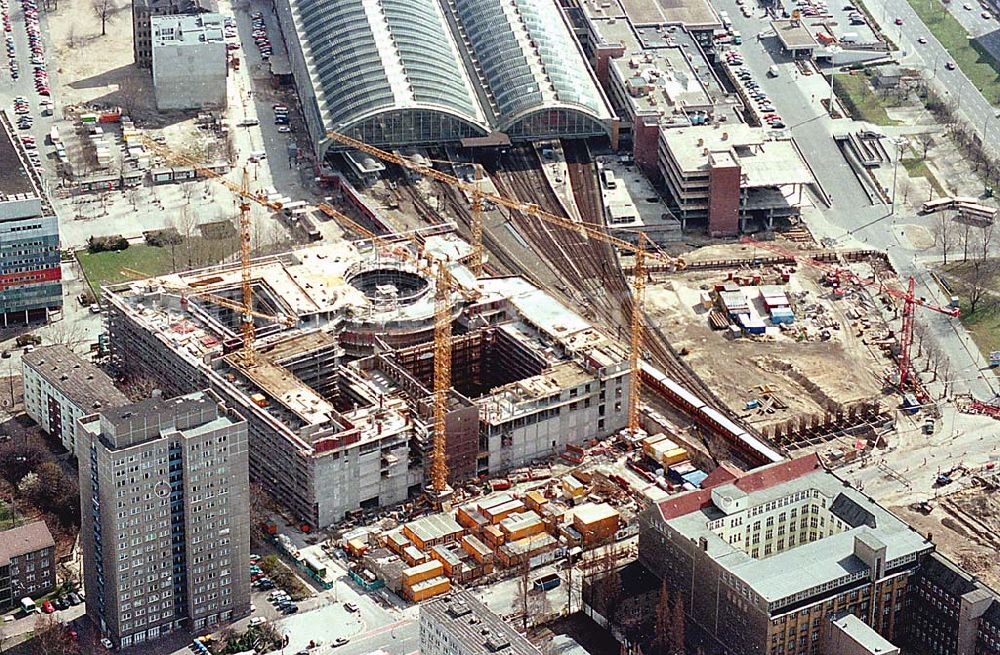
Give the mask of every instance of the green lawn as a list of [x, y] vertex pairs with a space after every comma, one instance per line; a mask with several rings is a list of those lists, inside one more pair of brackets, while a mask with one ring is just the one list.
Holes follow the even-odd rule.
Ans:
[[867, 77], [863, 75], [842, 74], [833, 76], [833, 88], [837, 95], [855, 119], [867, 121], [874, 124], [884, 126], [895, 125], [899, 123], [890, 118], [886, 112], [885, 108], [870, 85]]
[[133, 278], [122, 273], [122, 269], [129, 268], [151, 276], [173, 271], [170, 248], [160, 248], [142, 244], [130, 246], [126, 251], [110, 252], [90, 253], [84, 250], [76, 253], [88, 281], [95, 294], [100, 297], [100, 286], [126, 281]]
[[[951, 15], [939, 0], [908, 0], [911, 6], [939, 41], [948, 51], [957, 65], [981, 92], [990, 103], [996, 104], [1000, 99], [1000, 66], [989, 54], [974, 47], [965, 28]], [[976, 14], [980, 11], [979, 3], [973, 3]], [[938, 62], [938, 67], [943, 67], [946, 62]]]
[[[961, 321], [968, 331], [984, 356], [988, 358], [989, 352], [1000, 350], [1000, 302], [993, 298], [988, 297], [981, 299], [975, 313], [970, 313], [969, 298], [962, 286], [961, 278], [970, 264], [959, 261], [941, 267], [943, 276], [959, 297], [961, 313]], [[993, 289], [1000, 289], [1000, 277], [993, 279], [989, 286]], [[959, 248], [952, 254], [956, 259], [961, 260], [961, 252]]]

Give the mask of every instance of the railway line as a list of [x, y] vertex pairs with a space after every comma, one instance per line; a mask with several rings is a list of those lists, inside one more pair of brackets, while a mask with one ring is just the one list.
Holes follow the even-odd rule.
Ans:
[[[576, 290], [584, 304], [578, 306], [588, 307], [606, 324], [615, 326], [620, 336], [628, 333], [633, 307], [631, 287], [621, 269], [617, 255], [609, 244], [586, 239], [574, 230], [542, 223], [533, 217], [517, 216], [515, 224], [522, 233], [568, 281], [577, 280]], [[510, 149], [506, 162], [502, 160], [496, 170], [491, 172], [500, 192], [527, 202], [534, 202], [547, 211], [566, 216], [566, 212], [550, 187], [534, 151], [526, 148]], [[704, 381], [692, 371], [674, 350], [661, 330], [647, 321], [643, 338], [645, 350], [643, 357], [674, 381], [704, 400], [701, 407], [725, 407]], [[603, 227], [604, 219], [597, 183], [597, 174], [585, 142], [563, 142], [570, 183], [582, 222]], [[719, 413], [705, 425], [716, 433], [742, 458], [762, 463], [771, 459], [775, 453]], [[660, 383], [654, 371], [650, 373], [648, 382]], [[676, 401], [675, 394], [666, 394]]]

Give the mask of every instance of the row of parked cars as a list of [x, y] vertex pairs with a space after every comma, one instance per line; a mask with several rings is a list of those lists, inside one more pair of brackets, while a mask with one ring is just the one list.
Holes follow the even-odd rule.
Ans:
[[254, 12], [251, 14], [252, 26], [252, 35], [262, 58], [267, 61], [273, 53], [273, 49], [268, 36], [266, 26], [262, 12]]
[[50, 600], [44, 600], [41, 604], [41, 611], [48, 614], [67, 609], [72, 606], [80, 605], [83, 601], [81, 596], [74, 592], [55, 597]]
[[5, 44], [8, 61], [8, 69], [13, 80], [19, 79], [19, 67], [17, 61], [15, 44], [12, 32], [12, 23], [9, 10], [9, 0], [0, 0], [0, 17], [2, 20], [5, 38]]
[[775, 129], [780, 129], [786, 126], [778, 114], [770, 99], [763, 91], [751, 72], [743, 66], [743, 57], [738, 51], [731, 49], [726, 51], [724, 55], [726, 63], [731, 69], [733, 75], [744, 88], [747, 96], [754, 103], [756, 112], [764, 123]]
[[30, 50], [36, 91], [43, 96], [50, 96], [49, 79], [44, 58], [44, 48], [42, 40], [37, 0], [21, 0]]

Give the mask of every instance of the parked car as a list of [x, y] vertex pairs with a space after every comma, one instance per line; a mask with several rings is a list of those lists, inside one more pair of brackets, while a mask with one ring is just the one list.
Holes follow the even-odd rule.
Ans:
[[75, 592], [71, 592], [68, 596], [70, 603], [74, 606], [78, 605], [82, 602], [82, 598]]
[[41, 603], [42, 611], [47, 614], [50, 614], [56, 611], [54, 605], [48, 600], [46, 600]]
[[954, 62], [950, 61], [945, 64], [945, 68], [951, 71], [956, 69], [956, 65]]
[[348, 612], [355, 613], [359, 612], [359, 606], [352, 602], [345, 602], [343, 606]]
[[257, 626], [266, 623], [266, 619], [263, 617], [257, 616], [259, 617], [253, 617], [249, 622], [249, 626]]

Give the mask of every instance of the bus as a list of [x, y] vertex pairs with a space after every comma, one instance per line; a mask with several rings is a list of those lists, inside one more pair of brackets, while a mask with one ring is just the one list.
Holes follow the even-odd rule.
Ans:
[[945, 197], [943, 198], [937, 199], [925, 202], [922, 204], [920, 212], [922, 214], [928, 214], [951, 209], [954, 205], [955, 199], [951, 197]]
[[313, 556], [309, 555], [304, 555], [303, 561], [307, 569], [319, 577], [325, 577], [327, 571], [326, 566], [321, 563]]
[[960, 215], [959, 221], [978, 226], [987, 226], [993, 224], [997, 214], [997, 209], [992, 207], [975, 203], [963, 203], [956, 205]]

